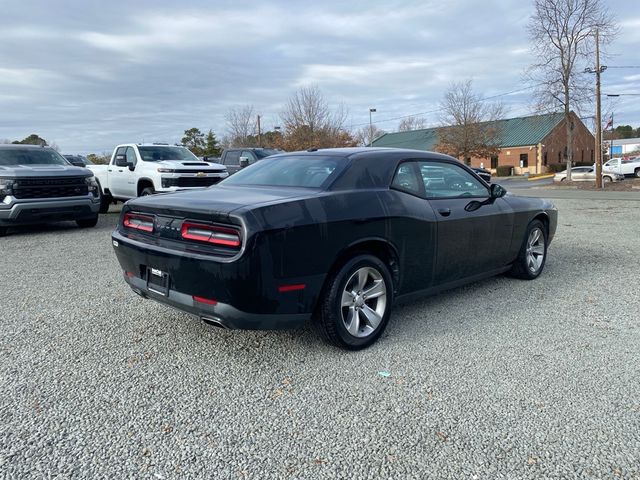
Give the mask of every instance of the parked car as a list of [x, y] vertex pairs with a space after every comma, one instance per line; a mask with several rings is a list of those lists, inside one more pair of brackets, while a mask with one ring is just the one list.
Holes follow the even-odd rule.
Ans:
[[230, 175], [231, 175], [237, 172], [241, 169], [253, 164], [261, 159], [280, 153], [284, 153], [280, 150], [264, 148], [233, 148], [224, 150], [220, 161], [227, 169]]
[[206, 187], [214, 185], [229, 175], [223, 165], [204, 162], [199, 159], [183, 146], [162, 144], [121, 144], [114, 149], [109, 165], [90, 165], [89, 168], [95, 173], [102, 192], [103, 201], [100, 212], [105, 214], [111, 202], [119, 200], [124, 201], [135, 197], [181, 190]]
[[478, 176], [484, 180], [489, 184], [491, 184], [491, 173], [490, 171], [483, 168], [470, 167], [472, 168], [472, 169]]
[[86, 169], [70, 165], [67, 160], [54, 150], [48, 147], [25, 145], [0, 145], [0, 236], [6, 235], [9, 227], [20, 225], [43, 223], [55, 221], [74, 220], [78, 226], [83, 228], [95, 226], [98, 220], [98, 212], [100, 204], [100, 192], [93, 173]]
[[[596, 175], [594, 167], [584, 166], [574, 167], [571, 170], [571, 181], [579, 182], [588, 181], [595, 181]], [[624, 175], [609, 171], [603, 171], [602, 176], [604, 182], [618, 182], [624, 180]], [[554, 175], [554, 182], [562, 182], [567, 180], [567, 171], [565, 170]]]
[[538, 278], [544, 267], [547, 250], [556, 230], [557, 209], [544, 199], [507, 196], [504, 188], [496, 184], [488, 186], [472, 170], [451, 157], [435, 153], [401, 149], [355, 148], [318, 150], [283, 154], [264, 159], [228, 178], [213, 189], [140, 198], [126, 203], [111, 240], [125, 279], [135, 293], [186, 311], [213, 325], [241, 329], [276, 329], [297, 327], [311, 318], [322, 334], [332, 343], [351, 350], [368, 346], [380, 336], [388, 322], [391, 308], [396, 299], [437, 292], [504, 272], [523, 279]]
[[614, 172], [627, 176], [634, 176], [640, 179], [640, 157], [632, 157], [634, 158], [626, 159], [614, 158], [606, 162], [603, 166], [603, 170]]
[[75, 166], [82, 167], [86, 167], [89, 165], [93, 165], [93, 162], [92, 162], [85, 157], [81, 155], [63, 155], [66, 160], [70, 163]]

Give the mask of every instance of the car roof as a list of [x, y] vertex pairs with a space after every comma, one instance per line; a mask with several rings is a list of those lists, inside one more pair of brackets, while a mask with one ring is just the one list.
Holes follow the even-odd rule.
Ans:
[[0, 148], [13, 149], [51, 149], [51, 147], [49, 146], [32, 145], [28, 144], [0, 144]]
[[351, 160], [368, 159], [375, 157], [388, 156], [392, 153], [394, 158], [402, 157], [411, 158], [423, 158], [431, 160], [439, 160], [460, 162], [453, 157], [436, 152], [410, 149], [405, 149], [385, 147], [345, 147], [341, 148], [312, 149], [278, 154], [278, 156], [301, 155], [307, 155], [343, 157]]

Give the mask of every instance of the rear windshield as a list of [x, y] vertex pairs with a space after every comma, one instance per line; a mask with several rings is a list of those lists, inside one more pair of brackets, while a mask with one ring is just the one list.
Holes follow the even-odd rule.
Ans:
[[291, 187], [322, 188], [329, 185], [345, 167], [347, 161], [343, 158], [308, 155], [294, 155], [296, 156], [271, 157], [263, 160], [241, 170], [237, 173], [225, 179], [222, 183], [226, 185], [286, 186]]
[[182, 147], [158, 146], [139, 146], [138, 149], [141, 157], [143, 161], [181, 160], [192, 161], [201, 161], [187, 149]]
[[68, 161], [54, 150], [46, 148], [14, 148], [0, 148], [0, 165], [5, 166], [32, 165], [69, 165]]
[[280, 154], [278, 153], [283, 153], [282, 151], [273, 149], [263, 149], [259, 150], [254, 150], [255, 155], [260, 159], [273, 155]]

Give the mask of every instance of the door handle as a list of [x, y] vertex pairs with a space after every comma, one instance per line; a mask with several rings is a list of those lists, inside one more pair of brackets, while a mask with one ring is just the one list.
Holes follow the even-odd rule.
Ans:
[[120, 169], [117, 171], [122, 172], [124, 171]]
[[447, 208], [440, 208], [439, 210], [438, 208], [438, 212], [441, 216], [448, 217], [451, 213], [451, 209]]
[[108, 172], [112, 172], [113, 170], [112, 169], [108, 169]]

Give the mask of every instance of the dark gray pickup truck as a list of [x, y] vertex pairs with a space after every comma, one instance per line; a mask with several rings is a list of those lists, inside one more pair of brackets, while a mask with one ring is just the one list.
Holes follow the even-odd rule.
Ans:
[[224, 150], [221, 159], [216, 161], [224, 165], [230, 175], [251, 164], [268, 156], [274, 155], [283, 152], [280, 150], [265, 148], [232, 148]]
[[82, 228], [92, 227], [96, 225], [100, 206], [100, 192], [92, 172], [87, 169], [73, 166], [53, 149], [46, 147], [23, 145], [0, 145], [0, 236], [6, 235], [9, 227], [20, 225], [44, 223], [58, 221], [73, 220]]

